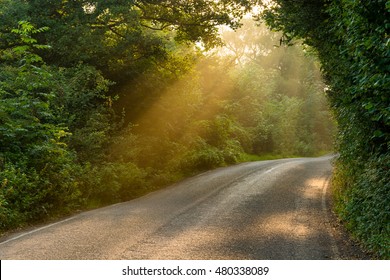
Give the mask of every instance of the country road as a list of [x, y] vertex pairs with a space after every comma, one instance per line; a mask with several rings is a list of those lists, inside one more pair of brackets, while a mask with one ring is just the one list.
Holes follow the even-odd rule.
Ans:
[[167, 188], [134, 200], [79, 214], [59, 222], [9, 236], [0, 241], [0, 259], [329, 259], [352, 258], [339, 233], [332, 225], [333, 217], [329, 210], [329, 181], [331, 174], [331, 157], [290, 159], [245, 163], [234, 166], [213, 170], [185, 180]]

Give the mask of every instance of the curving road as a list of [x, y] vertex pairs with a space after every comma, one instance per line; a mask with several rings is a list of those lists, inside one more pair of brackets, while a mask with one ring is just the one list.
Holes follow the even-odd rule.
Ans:
[[341, 249], [338, 234], [332, 226], [328, 209], [327, 192], [331, 172], [330, 157], [321, 157], [254, 162], [213, 170], [185, 180], [163, 190], [155, 192], [138, 199], [83, 213], [62, 221], [29, 231], [10, 236], [0, 242], [0, 259], [335, 259], [344, 258], [345, 254]]

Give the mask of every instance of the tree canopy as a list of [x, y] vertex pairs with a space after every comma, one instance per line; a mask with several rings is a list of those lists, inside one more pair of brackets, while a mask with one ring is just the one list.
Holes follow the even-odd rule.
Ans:
[[40, 42], [51, 46], [50, 51], [40, 52], [46, 63], [67, 67], [74, 66], [81, 62], [95, 66], [113, 79], [128, 78], [165, 59], [173, 46], [173, 41], [182, 42], [201, 42], [206, 47], [211, 47], [219, 43], [218, 36], [218, 26], [227, 25], [236, 29], [239, 25], [239, 20], [250, 7], [249, 1], [242, 0], [228, 1], [212, 1], [208, 0], [198, 1], [151, 1], [143, 0], [112, 1], [100, 0], [91, 2], [82, 0], [76, 1], [51, 0], [11, 1], [3, 0], [0, 5], [1, 10], [0, 21], [6, 23], [1, 26], [2, 40], [0, 44], [1, 49], [9, 48], [14, 44], [15, 38], [10, 32], [12, 26], [16, 26], [20, 19], [26, 20], [38, 27], [48, 27], [50, 31], [38, 36]]

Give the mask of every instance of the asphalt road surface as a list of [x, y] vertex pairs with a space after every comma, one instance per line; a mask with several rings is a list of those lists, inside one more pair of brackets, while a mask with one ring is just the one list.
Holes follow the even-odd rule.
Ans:
[[329, 181], [331, 174], [331, 157], [289, 159], [246, 163], [210, 171], [188, 179], [162, 190], [150, 194], [138, 199], [83, 213], [53, 224], [8, 236], [0, 241], [0, 259], [285, 259], [330, 259], [353, 258], [350, 248], [346, 248], [343, 235], [334, 228], [334, 219], [329, 210]]

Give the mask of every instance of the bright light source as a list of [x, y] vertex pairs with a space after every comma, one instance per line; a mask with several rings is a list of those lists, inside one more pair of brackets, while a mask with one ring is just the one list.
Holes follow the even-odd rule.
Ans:
[[86, 14], [93, 14], [96, 10], [97, 3], [86, 3], [85, 5], [84, 3], [83, 9]]

